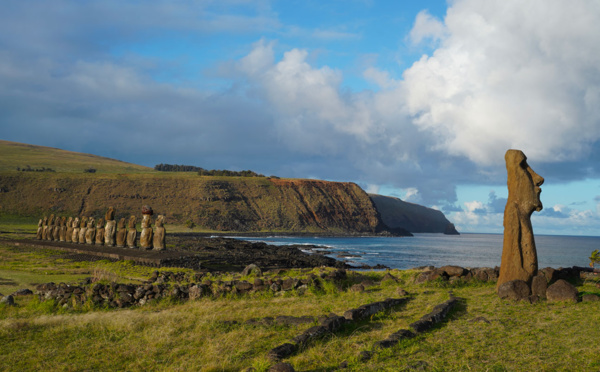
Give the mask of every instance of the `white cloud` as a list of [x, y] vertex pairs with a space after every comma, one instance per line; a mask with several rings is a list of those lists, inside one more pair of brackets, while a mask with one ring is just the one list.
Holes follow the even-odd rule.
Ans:
[[424, 39], [429, 39], [436, 41], [442, 38], [445, 33], [445, 27], [442, 22], [429, 14], [427, 10], [423, 10], [417, 14], [414, 25], [410, 32], [409, 37], [413, 44], [420, 44]]
[[[530, 159], [540, 161], [560, 161], [576, 159], [587, 153], [591, 144], [600, 138], [599, 90], [600, 86], [600, 3], [581, 0], [569, 1], [529, 1], [505, 0], [497, 1], [457, 0], [449, 7], [445, 21], [446, 34], [432, 56], [424, 56], [404, 73], [408, 107], [418, 127], [433, 134], [435, 147], [451, 154], [465, 156], [477, 164], [502, 163], [505, 149], [512, 148], [522, 149]], [[413, 32], [417, 40], [426, 36], [429, 29], [438, 29], [432, 18], [423, 12], [417, 19]]]

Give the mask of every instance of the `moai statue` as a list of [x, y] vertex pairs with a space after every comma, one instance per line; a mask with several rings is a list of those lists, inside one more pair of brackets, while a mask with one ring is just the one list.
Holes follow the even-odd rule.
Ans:
[[57, 216], [55, 219], [54, 226], [52, 230], [53, 238], [54, 241], [59, 241], [60, 239], [60, 235], [61, 219], [62, 218]]
[[103, 245], [104, 243], [105, 228], [104, 227], [104, 220], [102, 217], [98, 219], [96, 226], [96, 231], [95, 244], [98, 245]]
[[532, 170], [526, 162], [526, 157], [521, 150], [508, 150], [505, 156], [507, 173], [508, 198], [504, 213], [504, 237], [500, 271], [497, 288], [504, 283], [513, 280], [522, 280], [531, 285], [533, 277], [537, 274], [538, 268], [537, 254], [530, 217], [534, 211], [541, 211], [543, 207], [540, 198], [541, 189], [544, 179]]
[[46, 238], [48, 227], [48, 219], [45, 215], [42, 220], [42, 240], [46, 240]]
[[66, 222], [67, 218], [63, 216], [60, 221], [59, 236], [59, 241], [64, 242], [66, 241], [66, 235], [67, 229]]
[[73, 228], [72, 233], [72, 237], [71, 239], [72, 243], [78, 243], [78, 239], [80, 230], [80, 221], [79, 217], [75, 217], [72, 223]]
[[164, 215], [158, 215], [156, 220], [153, 240], [153, 244], [154, 250], [165, 250], [165, 239], [166, 231], [163, 225], [164, 223]]
[[52, 241], [53, 239], [54, 220], [55, 218], [54, 214], [51, 214], [48, 220], [48, 222], [46, 232], [46, 240]]
[[142, 213], [143, 215], [141, 225], [142, 230], [140, 237], [140, 247], [146, 249], [151, 249], [153, 242], [153, 231], [151, 226], [152, 222], [151, 217], [153, 213], [151, 207], [147, 206], [142, 206]]
[[68, 242], [72, 242], [73, 228], [73, 218], [71, 217], [70, 216], [66, 222], [66, 226], [65, 241]]
[[118, 223], [117, 231], [116, 236], [116, 246], [120, 248], [121, 248], [125, 247], [127, 236], [126, 224], [126, 220], [125, 218], [121, 218]]
[[109, 207], [109, 208], [105, 215], [105, 219], [106, 221], [104, 239], [105, 237], [105, 245], [111, 247], [115, 245], [116, 230], [116, 222], [114, 219], [115, 211], [113, 207]]
[[38, 223], [38, 227], [36, 235], [36, 239], [38, 240], [42, 240], [43, 226], [43, 219], [40, 219]]
[[95, 219], [91, 216], [88, 221], [86, 230], [85, 235], [85, 240], [86, 244], [94, 244], [96, 232], [95, 223]]
[[136, 228], [137, 219], [133, 214], [129, 219], [128, 225], [127, 240], [127, 246], [130, 248], [136, 248], [137, 229]]
[[78, 243], [81, 244], [85, 244], [85, 236], [87, 228], [88, 217], [85, 217], [85, 216], [81, 218], [80, 223], [80, 229], [78, 237]]

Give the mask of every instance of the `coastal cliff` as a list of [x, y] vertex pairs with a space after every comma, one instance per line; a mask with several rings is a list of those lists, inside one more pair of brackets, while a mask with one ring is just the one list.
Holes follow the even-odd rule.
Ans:
[[[109, 205], [115, 207], [118, 219], [133, 214], [137, 215], [144, 204], [151, 205], [155, 212], [166, 216], [168, 222], [182, 224], [190, 219], [202, 230], [240, 232], [261, 232], [339, 234], [376, 234], [386, 230], [369, 195], [356, 184], [314, 180], [253, 177], [208, 177], [185, 173], [93, 174], [18, 172], [2, 172], [0, 179], [0, 209], [2, 213], [35, 216], [52, 213], [63, 215], [103, 216]], [[395, 229], [396, 235], [410, 235], [406, 231]]]
[[398, 198], [374, 194], [369, 194], [381, 216], [382, 221], [390, 228], [402, 228], [414, 233], [442, 233], [450, 235], [457, 235], [459, 234], [455, 227], [444, 215], [441, 211], [415, 204], [406, 202]]

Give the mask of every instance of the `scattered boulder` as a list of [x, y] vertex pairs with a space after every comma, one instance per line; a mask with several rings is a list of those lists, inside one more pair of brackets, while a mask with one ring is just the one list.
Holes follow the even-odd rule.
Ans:
[[251, 275], [260, 276], [262, 275], [262, 271], [258, 266], [254, 264], [249, 264], [251, 265], [246, 266], [242, 272], [241, 273], [242, 276], [247, 276]]
[[356, 284], [351, 287], [350, 286], [350, 291], [355, 292], [364, 292], [365, 290], [365, 288], [363, 284]]
[[18, 290], [11, 295], [13, 296], [21, 296], [30, 295], [34, 293], [29, 289], [25, 288], [26, 289], [22, 289]]
[[595, 294], [587, 294], [583, 296], [582, 299], [583, 302], [593, 302], [600, 301], [600, 296], [599, 296]]
[[447, 265], [449, 266], [444, 266], [438, 269], [441, 271], [444, 271], [448, 276], [453, 277], [460, 277], [466, 274], [466, 270], [464, 268], [457, 266], [453, 266]]
[[11, 295], [7, 295], [9, 296], [5, 296], [0, 299], [0, 304], [6, 304], [10, 306], [14, 306], [15, 305], [13, 296]]
[[578, 296], [578, 291], [573, 285], [562, 279], [559, 279], [553, 284], [548, 287], [546, 293], [546, 297], [549, 302], [577, 302]]
[[531, 293], [530, 289], [528, 285], [525, 281], [521, 280], [513, 280], [501, 284], [498, 288], [498, 294], [500, 298], [506, 298], [517, 301], [525, 299], [529, 297]]
[[288, 363], [282, 362], [280, 362], [270, 367], [268, 371], [271, 372], [293, 372], [295, 371], [292, 365]]
[[547, 283], [548, 283], [546, 278], [544, 274], [538, 273], [532, 280], [531, 290], [532, 294], [533, 295], [537, 296], [540, 298], [546, 298]]
[[447, 274], [445, 272], [441, 272], [441, 273], [437, 270], [432, 270], [430, 271], [425, 271], [419, 274], [415, 280], [415, 283], [419, 284], [422, 283], [432, 281], [437, 279], [440, 278], [447, 280], [448, 278]]

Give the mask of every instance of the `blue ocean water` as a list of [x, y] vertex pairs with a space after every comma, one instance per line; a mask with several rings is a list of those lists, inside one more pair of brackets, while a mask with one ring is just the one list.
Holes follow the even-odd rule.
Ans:
[[[364, 264], [371, 265], [382, 264], [391, 268], [406, 269], [422, 266], [431, 265], [438, 267], [446, 265], [456, 265], [466, 267], [491, 267], [500, 266], [503, 238], [502, 234], [473, 234], [466, 233], [459, 235], [427, 234], [417, 234], [413, 237], [299, 237], [276, 236], [263, 238], [241, 238], [252, 241], [260, 241], [276, 245], [296, 244], [326, 246], [330, 252], [329, 256], [346, 261], [350, 264], [359, 265]], [[600, 237], [535, 235], [535, 239], [537, 248], [539, 267], [554, 267], [588, 266], [589, 262], [588, 258], [593, 250], [600, 248]], [[360, 257], [350, 257], [356, 255]]]

